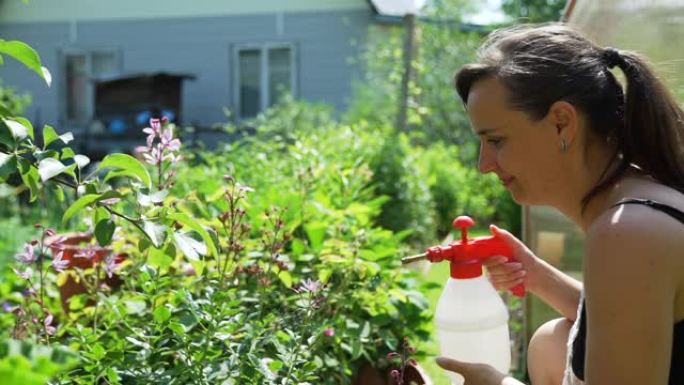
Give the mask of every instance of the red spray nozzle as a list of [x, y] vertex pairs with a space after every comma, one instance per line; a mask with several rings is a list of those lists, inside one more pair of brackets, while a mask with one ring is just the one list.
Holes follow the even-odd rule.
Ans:
[[[453, 227], [461, 230], [461, 239], [444, 246], [434, 246], [429, 248], [423, 256], [431, 262], [435, 263], [446, 260], [450, 262], [450, 274], [452, 278], [464, 279], [478, 277], [482, 275], [482, 261], [490, 257], [498, 255], [508, 257], [508, 262], [515, 261], [510, 249], [503, 239], [492, 236], [486, 236], [469, 239], [467, 231], [468, 228], [474, 226], [475, 222], [469, 216], [460, 216], [453, 221]], [[524, 285], [520, 284], [512, 288], [510, 292], [519, 297], [523, 297], [525, 293]], [[419, 258], [410, 256], [408, 262]]]

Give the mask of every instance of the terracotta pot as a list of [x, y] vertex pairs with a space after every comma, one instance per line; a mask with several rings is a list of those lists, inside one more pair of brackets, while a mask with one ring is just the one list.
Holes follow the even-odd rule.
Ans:
[[[62, 260], [70, 262], [65, 269], [87, 269], [104, 260], [112, 251], [110, 248], [105, 248], [98, 246], [92, 246], [95, 252], [94, 256], [91, 258], [76, 257], [76, 255], [83, 250], [92, 239], [92, 233], [69, 233], [67, 234], [61, 234], [48, 238], [45, 243], [51, 250], [53, 256], [62, 251]], [[85, 286], [82, 282], [77, 282], [72, 276], [68, 276], [65, 282], [59, 287], [62, 306], [66, 314], [69, 310], [69, 300], [72, 296], [88, 292]], [[106, 277], [104, 281], [110, 288], [116, 288], [120, 286], [122, 282], [118, 275], [114, 274], [110, 277]], [[117, 254], [115, 257], [115, 262], [120, 263], [126, 258], [126, 254]], [[89, 304], [93, 305], [92, 300]]]
[[[391, 377], [390, 373], [391, 369], [384, 370], [380, 370], [367, 363], [362, 366], [352, 384], [353, 385], [397, 385], [396, 381]], [[417, 385], [432, 385], [433, 382], [427, 375], [420, 365], [408, 365], [404, 372], [404, 385], [411, 385], [413, 383]]]

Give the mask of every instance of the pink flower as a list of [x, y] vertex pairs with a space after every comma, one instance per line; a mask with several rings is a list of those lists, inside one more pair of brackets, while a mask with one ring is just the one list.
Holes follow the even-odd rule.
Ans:
[[106, 205], [113, 205], [121, 201], [121, 199], [116, 197], [114, 197], [112, 198], [104, 199], [99, 202]]
[[150, 125], [153, 130], [157, 132], [159, 132], [161, 128], [161, 120], [157, 118], [151, 118], [150, 121]]
[[22, 272], [18, 270], [14, 269], [13, 269], [16, 274], [23, 279], [28, 280], [32, 277], [33, 273], [33, 271], [30, 267], [28, 268]]
[[51, 265], [55, 270], [59, 272], [63, 272], [69, 265], [69, 261], [68, 260], [64, 260], [62, 259], [63, 255], [63, 251], [60, 251], [55, 257], [54, 255]]
[[296, 291], [299, 292], [308, 292], [314, 294], [318, 292], [322, 287], [322, 283], [319, 281], [313, 281], [310, 279], [306, 279], [300, 284], [300, 288]]
[[333, 337], [335, 333], [333, 328], [326, 328], [323, 332], [323, 334], [327, 337]]
[[74, 257], [78, 258], [82, 258], [93, 259], [96, 255], [96, 249], [92, 246], [87, 246], [74, 255]]
[[161, 124], [160, 119], [159, 119], [154, 118], [150, 119], [150, 127], [143, 128], [143, 132], [148, 135], [146, 140], [147, 142], [148, 147], [151, 147], [154, 140], [157, 136], [159, 136], [161, 128]]
[[34, 249], [32, 244], [28, 243], [24, 245], [24, 252], [16, 255], [18, 261], [28, 265], [36, 261], [36, 256], [34, 253]]
[[170, 126], [163, 131], [160, 138], [162, 147], [170, 151], [175, 151], [179, 150], [181, 145], [181, 140], [173, 138], [173, 128], [174, 127]]
[[116, 257], [112, 254], [110, 254], [106, 257], [105, 262], [105, 266], [104, 268], [106, 273], [109, 278], [113, 278], [112, 277], [114, 273], [119, 267], [119, 266], [116, 262]]
[[44, 321], [44, 323], [45, 329], [48, 335], [52, 335], [55, 333], [56, 329], [54, 326], [51, 326], [53, 319], [53, 315], [49, 314], [48, 314]]

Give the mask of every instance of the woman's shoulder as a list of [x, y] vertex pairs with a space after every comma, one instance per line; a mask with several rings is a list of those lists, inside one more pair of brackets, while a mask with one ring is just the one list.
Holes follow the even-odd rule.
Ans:
[[[672, 298], [674, 303], [674, 317], [676, 321], [684, 319], [684, 223], [651, 204], [629, 204], [625, 203], [612, 206], [604, 211], [590, 226], [586, 234], [584, 269], [585, 277], [585, 287], [588, 296], [592, 287], [594, 292], [606, 290], [605, 285], [610, 285], [614, 282], [624, 282], [639, 283], [641, 290], [624, 291], [636, 301], [646, 301], [645, 295], [650, 295], [657, 292], [663, 298]], [[661, 203], [684, 212], [684, 198], [681, 193], [667, 187], [662, 188], [650, 186], [646, 189], [635, 189], [615, 199], [613, 205], [624, 199], [636, 198]]]
[[681, 270], [684, 266], [684, 259], [682, 253], [684, 249], [684, 222], [672, 212], [681, 212], [684, 219], [684, 194], [667, 186], [647, 182], [645, 183], [635, 183], [614, 196], [612, 203], [592, 224], [587, 230], [586, 237], [588, 259], [593, 254], [613, 254], [616, 259], [637, 264], [644, 263], [646, 254], [659, 256], [655, 262], [660, 268]]

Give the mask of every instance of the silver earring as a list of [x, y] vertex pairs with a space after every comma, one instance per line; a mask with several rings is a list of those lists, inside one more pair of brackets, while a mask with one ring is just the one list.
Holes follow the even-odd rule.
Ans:
[[564, 152], [568, 149], [568, 143], [564, 140], [566, 139], [561, 139], [561, 151]]

